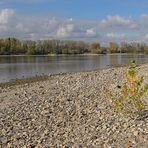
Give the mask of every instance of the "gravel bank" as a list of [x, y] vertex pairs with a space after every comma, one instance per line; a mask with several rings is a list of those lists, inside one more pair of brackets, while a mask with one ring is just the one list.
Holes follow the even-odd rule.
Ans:
[[[29, 83], [8, 87], [0, 88], [0, 147], [25, 148], [37, 147], [40, 148], [82, 148], [121, 148], [130, 147], [131, 144], [133, 148], [148, 148], [148, 119], [142, 120], [135, 120], [127, 117], [119, 116], [112, 108], [106, 97], [106, 89], [111, 88], [117, 88], [117, 85], [122, 85], [123, 81], [123, 74], [127, 68], [125, 67], [120, 67], [118, 68], [113, 68], [97, 71], [66, 74], [51, 76], [44, 81]], [[148, 64], [144, 64], [137, 68], [138, 74], [144, 74], [146, 83], [148, 83]]]

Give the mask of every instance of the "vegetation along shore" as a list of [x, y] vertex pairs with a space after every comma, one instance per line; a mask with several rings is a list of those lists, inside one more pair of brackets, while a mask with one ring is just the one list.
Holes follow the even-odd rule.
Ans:
[[[118, 92], [123, 84], [125, 80], [124, 75], [128, 68], [129, 67], [114, 67], [112, 68], [87, 72], [69, 73], [54, 75], [38, 79], [41, 81], [35, 80], [22, 82], [15, 85], [6, 85], [0, 87], [0, 147], [4, 148], [7, 147], [43, 147], [59, 148], [62, 147], [70, 147], [107, 148], [123, 148], [127, 147], [143, 148], [147, 148], [148, 144], [148, 122], [147, 113], [141, 115], [141, 118], [133, 118], [117, 113], [106, 95], [107, 89], [111, 89]], [[144, 64], [135, 67], [138, 75], [139, 76], [144, 75], [144, 84], [148, 83], [148, 64]], [[147, 97], [143, 98], [147, 101]]]
[[147, 54], [148, 52], [148, 45], [145, 43], [132, 42], [128, 43], [124, 42], [120, 43], [121, 44], [114, 42], [110, 42], [108, 46], [104, 47], [98, 42], [75, 41], [73, 40], [36, 40], [38, 41], [30, 40], [21, 40], [14, 38], [1, 38], [0, 41], [0, 55], [41, 55], [54, 54], [84, 54], [88, 53], [97, 54], [116, 53], [142, 53]]

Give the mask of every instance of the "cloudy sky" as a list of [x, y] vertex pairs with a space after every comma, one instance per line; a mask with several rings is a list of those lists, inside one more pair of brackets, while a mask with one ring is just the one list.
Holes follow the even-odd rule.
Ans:
[[34, 40], [41, 39], [68, 39], [79, 40], [94, 41], [98, 41], [104, 44], [108, 43], [109, 41], [122, 42], [126, 41], [130, 42], [133, 41], [144, 42], [148, 43], [148, 0], [0, 0], [0, 37], [15, 37], [19, 39], [30, 39]]

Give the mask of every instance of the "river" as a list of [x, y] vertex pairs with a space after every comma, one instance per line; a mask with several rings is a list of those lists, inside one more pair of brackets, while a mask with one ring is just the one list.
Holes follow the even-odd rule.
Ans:
[[148, 62], [148, 55], [144, 55], [120, 54], [110, 54], [106, 55], [71, 55], [45, 56], [0, 56], [0, 83], [5, 82], [7, 82], [17, 78], [22, 78], [31, 77], [37, 75], [44, 75], [61, 73], [70, 72], [88, 71], [98, 69], [102, 69], [110, 67], [112, 65], [122, 64], [126, 64], [129, 60], [134, 60], [138, 63]]

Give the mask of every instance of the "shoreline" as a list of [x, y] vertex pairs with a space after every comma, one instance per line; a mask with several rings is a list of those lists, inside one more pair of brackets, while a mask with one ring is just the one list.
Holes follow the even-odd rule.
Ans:
[[[49, 147], [53, 148], [68, 147], [96, 148], [121, 147], [126, 147], [130, 144], [134, 147], [143, 148], [147, 148], [148, 142], [148, 119], [142, 120], [135, 120], [116, 113], [106, 96], [106, 90], [109, 89], [116, 91], [118, 85], [122, 85], [124, 82], [123, 75], [127, 69], [127, 67], [113, 67], [101, 70], [96, 70], [88, 72], [66, 73], [62, 74], [52, 75], [40, 81], [35, 78], [35, 82], [31, 83], [23, 83], [19, 85], [14, 85], [6, 87], [0, 87], [0, 147]], [[148, 64], [143, 64], [136, 67], [138, 75], [144, 75], [145, 79], [144, 83], [148, 83]]]
[[13, 56], [11, 57], [16, 56], [75, 56], [79, 55], [80, 57], [80, 55], [84, 56], [82, 55], [87, 56], [87, 55], [90, 56], [105, 55], [145, 55], [145, 53], [104, 53], [100, 54], [90, 53], [85, 53], [81, 54], [52, 54], [38, 55], [28, 55], [24, 54], [20, 55], [22, 54], [18, 55], [17, 54], [15, 55], [16, 54], [12, 55], [14, 54], [10, 55], [0, 55], [1, 56], [3, 57], [8, 56]]
[[[78, 73], [93, 72], [105, 70], [112, 68], [115, 68], [128, 67], [128, 64], [118, 64], [114, 65], [106, 65], [109, 67], [102, 69], [97, 69], [85, 71], [73, 72], [69, 72], [59, 73], [44, 75], [37, 75], [29, 77], [23, 78], [18, 78], [9, 80], [11, 81], [6, 82], [2, 82], [0, 83], [0, 87], [5, 87], [10, 86], [19, 85], [27, 83], [32, 83], [41, 81], [45, 81], [50, 78], [55, 76], [62, 75], [71, 74]], [[144, 63], [135, 64], [138, 66], [145, 65], [143, 64], [148, 64], [148, 62], [142, 62]]]
[[77, 74], [92, 72], [100, 71], [105, 70], [112, 68], [125, 67], [129, 66], [126, 64], [125, 65], [121, 64], [119, 65], [112, 65], [106, 68], [102, 69], [96, 69], [92, 70], [76, 72], [67, 72], [54, 74], [44, 75], [38, 75], [30, 77], [23, 78], [11, 79], [10, 81], [6, 82], [4, 82], [0, 83], [0, 87], [7, 87], [12, 86], [19, 85], [27, 83], [32, 83], [36, 82], [45, 81], [51, 78], [52, 77], [63, 75], [71, 74], [75, 74], [79, 73]]

